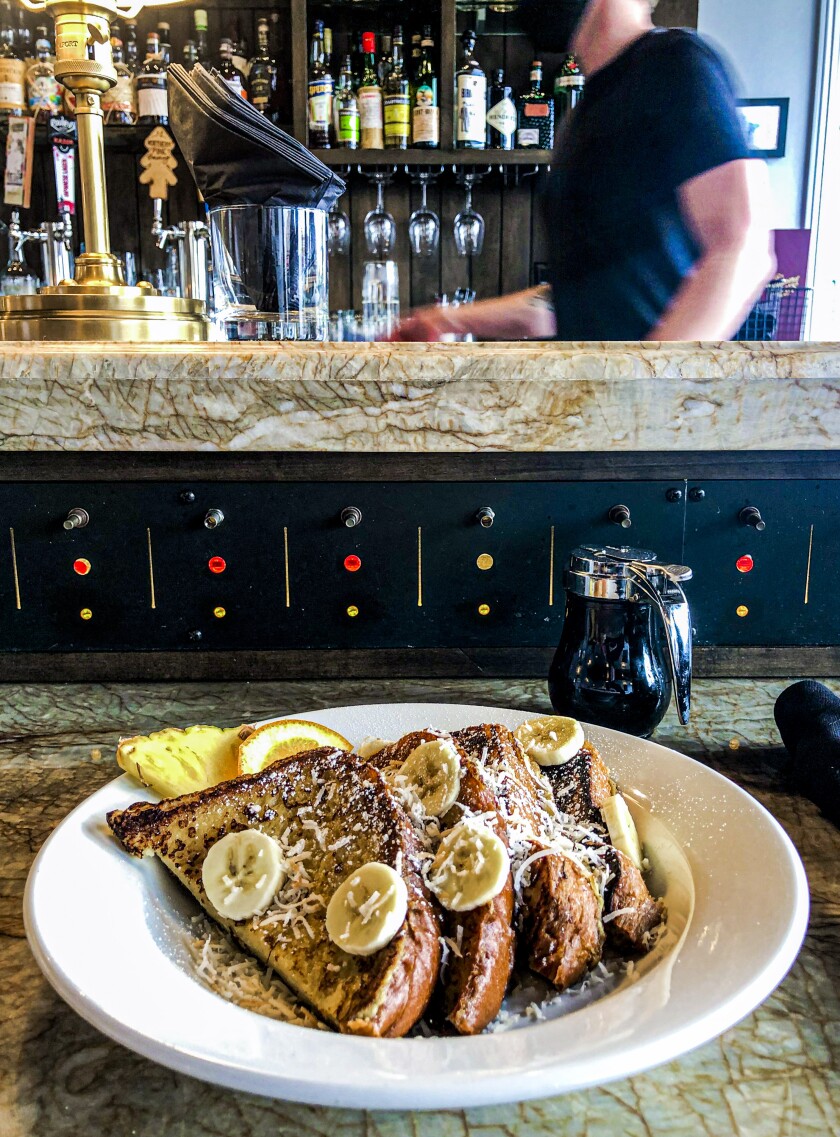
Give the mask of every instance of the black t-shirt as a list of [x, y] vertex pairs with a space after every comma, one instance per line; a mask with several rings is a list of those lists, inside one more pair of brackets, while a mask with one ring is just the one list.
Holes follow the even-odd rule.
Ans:
[[551, 279], [559, 340], [642, 340], [656, 325], [701, 253], [679, 210], [677, 190], [685, 182], [728, 162], [750, 157], [729, 74], [715, 52], [692, 32], [658, 29], [644, 35], [588, 82], [583, 99], [563, 128], [545, 199], [552, 244]]

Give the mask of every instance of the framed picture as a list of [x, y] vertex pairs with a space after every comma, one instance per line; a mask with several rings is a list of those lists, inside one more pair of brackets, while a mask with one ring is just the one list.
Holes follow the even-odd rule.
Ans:
[[742, 99], [737, 102], [744, 121], [749, 146], [755, 156], [769, 159], [785, 157], [790, 98], [777, 99]]

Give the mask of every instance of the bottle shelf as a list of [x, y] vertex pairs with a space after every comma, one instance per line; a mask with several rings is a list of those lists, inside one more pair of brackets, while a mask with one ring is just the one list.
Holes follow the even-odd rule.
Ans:
[[329, 167], [422, 166], [487, 166], [500, 167], [519, 166], [544, 167], [550, 165], [553, 157], [552, 151], [540, 149], [528, 149], [505, 151], [496, 149], [476, 150], [427, 149], [409, 148], [405, 150], [389, 149], [377, 150], [365, 149], [355, 150], [337, 149], [318, 149], [311, 151]]

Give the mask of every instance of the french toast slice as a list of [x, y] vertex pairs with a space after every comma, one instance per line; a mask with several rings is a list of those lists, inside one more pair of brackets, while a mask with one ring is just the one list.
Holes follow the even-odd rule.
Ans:
[[[441, 970], [440, 982], [444, 1017], [462, 1034], [477, 1034], [493, 1021], [500, 1010], [514, 964], [515, 934], [512, 926], [514, 905], [512, 873], [502, 890], [493, 900], [470, 911], [460, 913], [443, 910], [444, 939], [448, 946], [446, 961]], [[449, 829], [469, 815], [484, 815], [490, 828], [508, 845], [506, 826], [499, 812], [499, 804], [486, 776], [478, 764], [458, 746], [461, 762], [459, 795], [455, 803], [440, 820], [441, 832]], [[370, 761], [384, 771], [398, 769], [418, 745], [436, 738], [451, 737], [438, 731], [426, 730], [410, 733], [379, 751]]]
[[[323, 747], [277, 762], [258, 774], [241, 776], [203, 791], [159, 803], [142, 802], [108, 814], [108, 824], [130, 854], [157, 855], [214, 919], [263, 963], [271, 966], [285, 983], [325, 1021], [344, 1033], [393, 1037], [404, 1035], [422, 1015], [435, 985], [440, 961], [439, 923], [420, 871], [420, 844], [404, 811], [378, 771], [341, 750]], [[202, 887], [202, 866], [207, 852], [223, 835], [252, 827], [277, 840], [291, 872], [264, 914], [234, 923], [215, 910]], [[351, 872], [372, 861], [384, 862], [402, 876], [408, 891], [408, 913], [396, 936], [375, 954], [362, 957], [345, 953], [327, 937], [324, 912], [332, 894]]]
[[[624, 854], [610, 846], [604, 853], [609, 874], [604, 891], [604, 914], [621, 913], [605, 921], [606, 940], [618, 949], [642, 953], [648, 950], [651, 943], [650, 933], [664, 919], [664, 906], [652, 897], [640, 871]], [[616, 786], [597, 748], [588, 739], [573, 759], [560, 765], [544, 768], [542, 772], [550, 783], [557, 809], [579, 825], [602, 827], [608, 841], [600, 808], [608, 798], [616, 792]]]
[[551, 789], [508, 728], [499, 724], [482, 724], [454, 732], [453, 739], [483, 768], [498, 799], [514, 855], [519, 928], [528, 966], [561, 990], [579, 981], [601, 958], [604, 939], [601, 896], [591, 871], [573, 856], [572, 842], [568, 840], [569, 854], [556, 848], [561, 831]]

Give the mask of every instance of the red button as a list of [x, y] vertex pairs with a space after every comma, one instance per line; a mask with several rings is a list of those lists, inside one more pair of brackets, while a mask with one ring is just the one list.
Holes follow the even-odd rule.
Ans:
[[81, 558], [73, 561], [73, 568], [75, 573], [83, 576], [88, 574], [91, 570], [91, 564], [86, 558]]
[[736, 567], [738, 571], [745, 574], [751, 572], [754, 567], [754, 561], [751, 555], [743, 555], [736, 560]]
[[226, 569], [226, 561], [221, 556], [213, 556], [208, 562], [208, 567], [212, 574], [222, 574]]
[[343, 562], [345, 569], [349, 572], [357, 572], [361, 567], [361, 559], [356, 555], [348, 555]]

